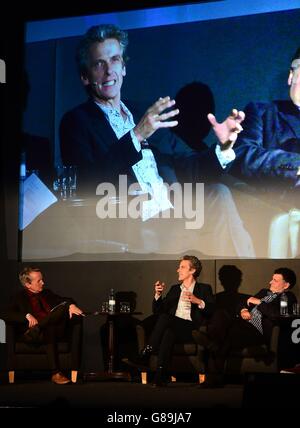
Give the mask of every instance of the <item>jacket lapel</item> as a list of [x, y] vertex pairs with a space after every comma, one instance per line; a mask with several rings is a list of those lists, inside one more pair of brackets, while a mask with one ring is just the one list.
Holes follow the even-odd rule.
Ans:
[[97, 106], [93, 100], [89, 100], [86, 104], [86, 110], [91, 119], [91, 125], [93, 133], [97, 134], [98, 138], [97, 140], [102, 141], [104, 146], [108, 147], [119, 142], [113, 130], [105, 116], [102, 110]]
[[[284, 124], [282, 128], [284, 131], [289, 130], [287, 137], [289, 139], [294, 138], [298, 139], [300, 144], [300, 112], [295, 105], [291, 102], [285, 102], [277, 103], [278, 107], [278, 115], [280, 119]], [[300, 148], [297, 150], [300, 151]]]

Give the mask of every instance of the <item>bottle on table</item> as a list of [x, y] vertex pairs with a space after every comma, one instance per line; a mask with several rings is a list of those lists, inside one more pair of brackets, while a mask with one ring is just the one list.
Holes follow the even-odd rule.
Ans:
[[280, 295], [280, 315], [283, 316], [287, 316], [288, 314], [288, 298], [285, 292]]
[[115, 293], [113, 288], [110, 289], [109, 298], [109, 311], [110, 313], [114, 313], [115, 311], [116, 306]]

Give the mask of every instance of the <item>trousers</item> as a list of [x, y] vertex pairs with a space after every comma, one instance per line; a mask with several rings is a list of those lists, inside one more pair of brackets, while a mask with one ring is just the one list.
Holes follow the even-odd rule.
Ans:
[[192, 321], [182, 319], [170, 314], [161, 314], [158, 319], [149, 340], [149, 345], [152, 345], [153, 351], [158, 353], [157, 367], [161, 367], [168, 368], [170, 364], [175, 343], [179, 343], [194, 342], [192, 335], [192, 331], [196, 328]]

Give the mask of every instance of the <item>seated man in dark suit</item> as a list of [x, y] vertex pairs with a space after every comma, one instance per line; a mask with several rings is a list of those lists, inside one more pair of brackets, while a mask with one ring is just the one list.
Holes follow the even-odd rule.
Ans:
[[[285, 293], [288, 300], [288, 309], [291, 314], [292, 306], [297, 300], [294, 294], [290, 290], [296, 285], [296, 275], [290, 268], [282, 267], [275, 270], [271, 281], [268, 288], [263, 288], [253, 296], [246, 298], [238, 305], [237, 312], [238, 317], [235, 322], [230, 321], [226, 323], [224, 317], [222, 323], [216, 321], [215, 328], [210, 330], [210, 338], [205, 338], [203, 334], [198, 342], [205, 346], [212, 352], [215, 364], [214, 370], [222, 374], [225, 361], [230, 352], [235, 349], [242, 349], [250, 346], [269, 345], [273, 327], [280, 316], [280, 296]], [[221, 328], [221, 332], [216, 331]]]
[[71, 381], [60, 372], [56, 345], [59, 339], [64, 337], [67, 322], [74, 316], [82, 316], [83, 312], [75, 303], [72, 299], [59, 296], [48, 289], [44, 289], [44, 283], [41, 271], [37, 268], [26, 267], [19, 275], [20, 281], [24, 288], [17, 293], [7, 311], [0, 316], [7, 322], [15, 324], [17, 331], [18, 339], [27, 343], [41, 343], [45, 345], [46, 350], [49, 363], [49, 367], [52, 371], [52, 381], [57, 384], [65, 384]]
[[[68, 112], [63, 117], [60, 126], [61, 154], [64, 165], [72, 164], [78, 166], [79, 179], [83, 183], [90, 182], [94, 192], [97, 185], [102, 182], [116, 182], [121, 173], [136, 179], [136, 171], [131, 168], [141, 160], [147, 162], [148, 158], [142, 150], [146, 148], [153, 153], [151, 160], [158, 169], [158, 174], [168, 183], [178, 182], [178, 175], [184, 172], [195, 178], [219, 175], [223, 169], [234, 157], [231, 148], [241, 129], [240, 123], [244, 118], [244, 113], [235, 111], [222, 124], [218, 124], [214, 116], [210, 114], [209, 118], [218, 140], [217, 144], [200, 153], [189, 150], [182, 140], [167, 132], [157, 132], [177, 126], [178, 122], [172, 119], [179, 113], [179, 109], [174, 109], [175, 101], [169, 97], [159, 98], [135, 124], [134, 118], [138, 112], [130, 105], [131, 112], [121, 100], [121, 90], [126, 72], [126, 50], [128, 43], [128, 33], [113, 25], [98, 25], [90, 28], [80, 41], [77, 51], [77, 61], [81, 80], [90, 99]], [[149, 138], [154, 138], [154, 134], [158, 136], [158, 140], [145, 141]]]
[[[230, 346], [240, 348], [249, 345], [254, 345], [262, 343], [269, 344], [274, 321], [280, 317], [280, 298], [283, 292], [286, 294], [288, 301], [288, 312], [292, 312], [293, 305], [297, 300], [294, 294], [290, 290], [296, 285], [296, 275], [291, 269], [284, 267], [275, 269], [268, 288], [263, 288], [254, 296], [249, 297], [246, 301], [240, 304], [239, 314], [242, 322], [237, 322], [238, 325], [233, 328], [228, 337], [233, 338], [224, 347]], [[243, 333], [249, 332], [246, 334], [233, 334], [239, 330], [239, 326], [243, 329]]]
[[202, 283], [198, 283], [197, 279], [201, 272], [202, 268], [200, 260], [195, 256], [185, 255], [182, 259], [177, 270], [180, 283], [172, 286], [164, 298], [162, 294], [165, 288], [165, 283], [158, 281], [155, 284], [155, 294], [153, 302], [153, 312], [158, 315], [158, 319], [156, 323], [147, 345], [142, 351], [142, 359], [146, 360], [153, 352], [158, 353], [157, 369], [153, 385], [158, 386], [166, 383], [166, 374], [172, 355], [172, 348], [175, 343], [183, 343], [189, 341], [193, 342], [192, 331], [198, 328], [205, 323], [213, 311], [214, 303], [214, 299], [210, 285]]
[[[182, 140], [168, 130], [178, 125], [176, 118], [180, 110], [174, 108], [176, 102], [169, 97], [160, 98], [143, 114], [139, 114], [136, 107], [123, 104], [121, 90], [126, 73], [126, 50], [128, 43], [128, 33], [113, 25], [98, 25], [90, 28], [80, 41], [77, 52], [77, 61], [81, 80], [89, 97], [88, 101], [65, 113], [60, 123], [60, 137], [62, 161], [64, 165], [77, 165], [79, 192], [90, 195], [95, 195], [97, 186], [102, 183], [120, 184], [120, 176], [126, 183], [122, 182], [122, 189], [136, 182], [138, 195], [151, 195], [151, 202], [157, 202], [158, 213], [173, 208], [164, 188], [165, 184], [215, 182], [234, 158], [233, 145], [242, 128], [240, 124], [244, 118], [244, 114], [236, 110], [222, 123], [218, 123], [213, 115], [208, 116], [217, 138], [216, 144], [199, 152], [191, 149]], [[253, 257], [254, 253], [250, 237], [241, 222], [230, 193], [226, 186], [219, 184], [214, 189], [206, 188], [205, 213], [205, 237], [210, 236], [202, 246], [212, 255]], [[102, 190], [96, 194], [103, 195]], [[226, 240], [226, 250], [223, 244]]]
[[[274, 206], [282, 209], [282, 214], [273, 220], [273, 226], [270, 230], [269, 253], [270, 258], [285, 258], [290, 256], [295, 257], [299, 252], [298, 243], [299, 227], [298, 225], [291, 234], [291, 228], [295, 221], [299, 226], [299, 203], [298, 190], [300, 183], [300, 57], [300, 48], [298, 48], [292, 58], [288, 76], [289, 94], [290, 100], [277, 100], [269, 102], [252, 102], [246, 106], [245, 111], [246, 116], [243, 125], [243, 132], [239, 135], [235, 145], [236, 158], [231, 167], [230, 173], [241, 178], [249, 184], [255, 187], [256, 191], [261, 191], [263, 200], [269, 199]], [[297, 207], [297, 212], [289, 212]], [[288, 251], [288, 246], [293, 243]]]
[[236, 159], [232, 166], [232, 173], [238, 174], [252, 183], [265, 187], [280, 185], [284, 185], [285, 189], [291, 186], [296, 186], [299, 182], [299, 177], [298, 173], [300, 165], [300, 85], [300, 48], [298, 48], [291, 61], [288, 80], [290, 100], [279, 100], [267, 103], [250, 103], [245, 109], [246, 116], [243, 126], [243, 132], [238, 138], [235, 147]]

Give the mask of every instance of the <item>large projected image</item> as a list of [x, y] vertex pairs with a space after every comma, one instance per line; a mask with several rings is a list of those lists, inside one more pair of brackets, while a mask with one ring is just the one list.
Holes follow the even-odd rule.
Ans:
[[[249, 10], [235, 16], [214, 14], [211, 2], [206, 10], [204, 4], [118, 13], [27, 23], [25, 50], [23, 135], [20, 171], [20, 207], [19, 222], [22, 233], [22, 260], [107, 260], [176, 259], [187, 252], [192, 252], [202, 258], [298, 258], [300, 215], [297, 198], [300, 169], [300, 90], [299, 9], [252, 14]], [[216, 2], [216, 13], [222, 2]]]

